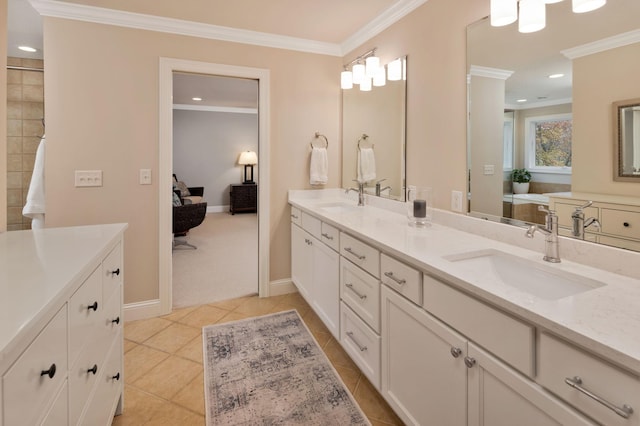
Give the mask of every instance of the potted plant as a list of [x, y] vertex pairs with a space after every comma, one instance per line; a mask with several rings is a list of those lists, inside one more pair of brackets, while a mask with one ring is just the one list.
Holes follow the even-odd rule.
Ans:
[[513, 185], [513, 194], [524, 194], [528, 193], [529, 189], [529, 183], [531, 180], [531, 175], [529, 171], [523, 168], [524, 169], [515, 169], [512, 171], [511, 178]]

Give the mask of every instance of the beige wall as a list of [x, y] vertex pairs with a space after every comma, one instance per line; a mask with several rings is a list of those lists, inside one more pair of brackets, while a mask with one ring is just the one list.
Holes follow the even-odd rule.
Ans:
[[[330, 172], [328, 188], [340, 185], [340, 149], [339, 142], [340, 102], [339, 74], [343, 60], [339, 58], [222, 42], [52, 18], [44, 18], [47, 72], [45, 76], [48, 150], [47, 165], [47, 226], [75, 225], [106, 222], [128, 222], [130, 226], [126, 234], [126, 269], [125, 303], [158, 298], [158, 225], [157, 186], [138, 186], [138, 168], [151, 168], [157, 173], [158, 153], [158, 56], [270, 69], [271, 74], [270, 135], [271, 143], [270, 280], [290, 278], [290, 234], [287, 195], [288, 188], [308, 188], [308, 143], [316, 130], [329, 137]], [[435, 207], [449, 208], [451, 190], [466, 190], [466, 107], [465, 26], [488, 13], [488, 1], [464, 0], [431, 0], [352, 54], [361, 54], [366, 47], [377, 46], [383, 63], [408, 53], [408, 74], [407, 162], [408, 184], [433, 186]], [[102, 169], [104, 186], [100, 188], [73, 188], [74, 169]]]
[[0, 0], [0, 75], [0, 232], [6, 231], [7, 217], [7, 141], [6, 135], [7, 133], [7, 109], [5, 101], [7, 97], [7, 74], [6, 70], [7, 60], [7, 0]]
[[574, 121], [573, 138], [574, 142], [572, 187], [573, 191], [633, 196], [637, 197], [640, 192], [639, 183], [613, 182], [613, 133], [612, 102], [640, 97], [640, 43], [631, 45], [575, 59], [573, 67], [573, 117]]

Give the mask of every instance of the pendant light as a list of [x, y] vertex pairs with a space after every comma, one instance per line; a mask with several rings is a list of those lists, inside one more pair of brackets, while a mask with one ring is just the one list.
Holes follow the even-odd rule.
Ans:
[[595, 10], [605, 5], [607, 0], [572, 0], [572, 11], [575, 13], [583, 13]]
[[518, 23], [518, 30], [522, 33], [529, 33], [541, 30], [545, 27], [546, 23], [545, 4], [543, 0], [520, 0], [520, 7]]
[[504, 26], [512, 23], [516, 21], [518, 17], [518, 0], [491, 0], [490, 11], [491, 26]]

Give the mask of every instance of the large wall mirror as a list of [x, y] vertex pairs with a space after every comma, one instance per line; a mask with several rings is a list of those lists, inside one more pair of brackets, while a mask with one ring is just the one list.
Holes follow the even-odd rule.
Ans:
[[375, 86], [369, 91], [361, 91], [356, 84], [354, 88], [342, 91], [343, 118], [342, 123], [342, 187], [347, 188], [357, 186], [356, 182], [358, 175], [357, 168], [359, 163], [358, 159], [362, 149], [372, 149], [375, 163], [375, 177], [367, 181], [365, 191], [370, 194], [376, 194], [376, 183], [380, 196], [404, 201], [405, 195], [406, 109], [406, 57], [400, 58], [404, 70], [402, 79], [393, 81], [388, 80], [384, 86]]
[[[606, 195], [622, 195], [640, 207], [639, 187], [630, 188], [629, 184], [614, 182], [611, 170], [614, 163], [610, 131], [603, 137], [590, 135], [584, 130], [599, 125], [602, 129], [611, 127], [611, 107], [615, 100], [639, 98], [639, 84], [618, 84], [615, 93], [602, 93], [617, 78], [610, 71], [612, 67], [637, 69], [640, 23], [640, 2], [636, 0], [615, 0], [592, 12], [577, 14], [572, 12], [570, 0], [546, 5], [546, 27], [537, 33], [518, 33], [517, 22], [504, 27], [491, 27], [488, 17], [467, 27], [468, 113], [468, 143], [469, 215], [510, 224], [544, 223], [544, 214], [538, 211], [538, 205], [548, 206], [558, 197], [571, 197], [590, 192]], [[585, 78], [585, 67], [593, 68], [594, 54], [581, 56], [581, 49], [610, 38], [618, 39], [620, 34], [629, 34], [627, 44], [636, 47], [604, 48], [597, 54], [616, 54], [615, 61], [603, 64], [597, 78], [592, 74]], [[525, 190], [514, 184], [514, 176], [520, 176], [522, 181], [528, 181]], [[597, 103], [589, 92], [597, 92]], [[570, 221], [570, 217], [561, 220]]]

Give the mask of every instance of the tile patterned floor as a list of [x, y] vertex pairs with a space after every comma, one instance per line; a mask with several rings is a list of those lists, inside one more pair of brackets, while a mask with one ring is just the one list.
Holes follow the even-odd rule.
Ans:
[[113, 426], [132, 425], [204, 425], [204, 401], [201, 328], [206, 325], [225, 322], [292, 309], [297, 310], [373, 425], [378, 426], [403, 424], [375, 389], [362, 374], [305, 301], [298, 293], [268, 298], [246, 297], [222, 302], [179, 309], [166, 316], [126, 323], [124, 328], [125, 338], [125, 409], [123, 415], [114, 417]]

